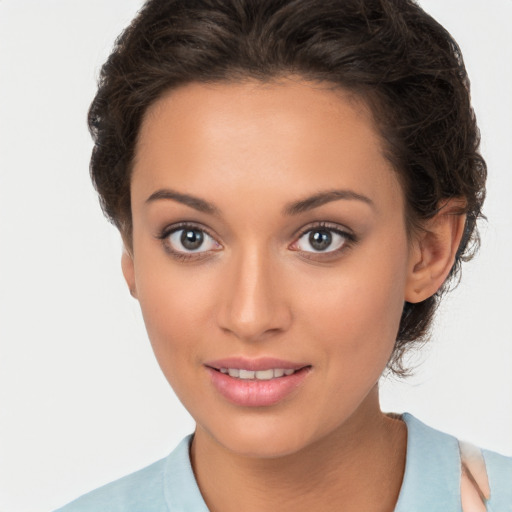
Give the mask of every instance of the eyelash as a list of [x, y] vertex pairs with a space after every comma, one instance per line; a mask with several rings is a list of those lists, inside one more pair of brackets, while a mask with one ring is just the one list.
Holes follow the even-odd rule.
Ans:
[[319, 222], [308, 226], [301, 231], [297, 238], [297, 242], [294, 242], [293, 246], [307, 233], [318, 231], [325, 231], [335, 233], [343, 238], [344, 240], [341, 246], [337, 249], [330, 251], [320, 251], [316, 252], [306, 251], [301, 251], [304, 258], [314, 260], [330, 259], [335, 258], [343, 252], [348, 249], [358, 241], [357, 237], [352, 233], [347, 230], [340, 229], [339, 225], [333, 225], [327, 222]]
[[[356, 236], [351, 232], [342, 230], [338, 225], [332, 225], [327, 222], [319, 222], [308, 226], [301, 231], [292, 245], [295, 245], [304, 235], [313, 231], [325, 231], [337, 234], [343, 238], [344, 242], [338, 249], [331, 251], [320, 251], [316, 252], [295, 250], [302, 253], [303, 258], [314, 260], [323, 259], [326, 255], [329, 259], [337, 256], [349, 248], [358, 241]], [[204, 233], [219, 245], [221, 245], [209, 231], [203, 227], [189, 222], [183, 222], [165, 228], [156, 236], [161, 241], [166, 252], [175, 259], [179, 261], [188, 261], [193, 260], [198, 261], [207, 257], [211, 251], [196, 252], [190, 253], [177, 251], [171, 248], [168, 240], [171, 235], [177, 232], [185, 230], [196, 230]], [[309, 256], [314, 255], [314, 257]]]
[[181, 261], [188, 261], [193, 260], [198, 261], [208, 256], [209, 251], [202, 252], [188, 253], [176, 251], [170, 247], [168, 240], [171, 235], [177, 232], [185, 230], [191, 230], [200, 231], [204, 233], [218, 244], [220, 245], [212, 234], [205, 228], [190, 222], [183, 222], [164, 228], [162, 231], [157, 237], [162, 243], [165, 251], [176, 260]]

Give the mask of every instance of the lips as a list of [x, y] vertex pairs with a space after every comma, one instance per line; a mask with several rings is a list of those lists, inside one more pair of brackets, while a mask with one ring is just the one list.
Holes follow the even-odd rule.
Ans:
[[244, 369], [254, 371], [265, 370], [279, 368], [287, 370], [297, 370], [310, 365], [305, 362], [293, 362], [271, 357], [252, 358], [238, 357], [231, 357], [207, 362], [204, 365], [220, 371], [221, 368], [233, 368]]
[[288, 376], [293, 374], [296, 370], [291, 369], [277, 368], [272, 368], [264, 370], [259, 370], [257, 371], [240, 368], [225, 368], [220, 368], [220, 372], [224, 374], [228, 374], [230, 377], [237, 378], [244, 380], [249, 380], [253, 379], [260, 380], [270, 380], [274, 378], [280, 378], [284, 376]]
[[270, 358], [251, 359], [241, 358], [229, 358], [221, 360], [207, 362], [205, 366], [210, 375], [212, 385], [216, 391], [233, 404], [244, 407], [268, 407], [279, 403], [292, 396], [305, 380], [311, 369], [311, 365]]

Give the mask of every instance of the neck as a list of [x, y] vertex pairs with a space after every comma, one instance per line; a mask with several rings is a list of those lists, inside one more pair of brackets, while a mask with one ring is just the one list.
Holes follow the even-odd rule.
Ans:
[[405, 466], [406, 438], [406, 427], [400, 420], [392, 419], [381, 413], [378, 404], [378, 391], [376, 387], [371, 397], [338, 429], [295, 453], [276, 458], [262, 458], [242, 456], [226, 449], [198, 426], [191, 449], [192, 464], [202, 494], [211, 512], [232, 512], [241, 510], [245, 512], [288, 511], [334, 510], [338, 507], [345, 511], [392, 512], [398, 498]]

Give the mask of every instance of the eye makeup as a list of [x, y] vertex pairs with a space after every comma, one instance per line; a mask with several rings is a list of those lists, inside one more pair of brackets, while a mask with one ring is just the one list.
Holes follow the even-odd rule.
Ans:
[[[203, 226], [191, 221], [185, 221], [167, 226], [155, 237], [162, 242], [163, 249], [175, 260], [184, 262], [189, 261], [199, 261], [209, 257], [214, 253], [222, 250], [223, 246], [209, 230]], [[323, 261], [337, 258], [346, 250], [355, 244], [358, 240], [356, 236], [346, 228], [339, 225], [325, 221], [320, 221], [309, 225], [301, 229], [295, 240], [288, 248], [293, 251], [298, 252], [304, 258], [317, 261]], [[310, 244], [311, 250], [303, 249], [306, 244]]]
[[[340, 225], [330, 223], [325, 221], [321, 221], [308, 226], [302, 229], [298, 237], [297, 241], [292, 244], [291, 249], [300, 252], [302, 257], [313, 260], [322, 261], [336, 258], [356, 243], [358, 239], [353, 233], [346, 228], [342, 228]], [[297, 247], [301, 239], [309, 234], [307, 241], [313, 248], [313, 251], [306, 251]], [[326, 246], [326, 242], [335, 246], [335, 248], [330, 250], [323, 250], [322, 245]], [[320, 248], [315, 249], [312, 244], [319, 244]]]
[[[206, 258], [210, 256], [212, 252], [217, 252], [223, 247], [209, 231], [205, 227], [190, 221], [184, 221], [165, 227], [156, 237], [160, 240], [165, 251], [173, 258], [179, 261], [198, 261]], [[206, 250], [199, 250], [205, 241], [209, 242], [214, 248]], [[177, 249], [174, 245], [182, 244], [184, 250]], [[190, 245], [196, 245], [199, 241], [199, 247], [190, 248]], [[189, 248], [184, 247], [183, 244], [189, 244]], [[180, 232], [182, 236], [177, 236]]]

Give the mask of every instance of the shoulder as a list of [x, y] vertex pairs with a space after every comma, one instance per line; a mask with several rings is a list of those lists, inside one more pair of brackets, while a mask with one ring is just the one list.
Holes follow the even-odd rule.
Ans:
[[488, 476], [490, 488], [490, 492], [489, 509], [498, 512], [512, 512], [512, 457], [504, 456], [494, 452], [484, 449], [482, 451]]
[[100, 511], [111, 512], [165, 512], [169, 510], [166, 498], [166, 482], [168, 470], [180, 471], [180, 459], [184, 457], [188, 458], [188, 445], [190, 436], [187, 436], [170, 455], [144, 468], [92, 491], [54, 512], [96, 512]]
[[[453, 510], [460, 510], [460, 494], [461, 458], [459, 441], [455, 437], [427, 426], [413, 416], [407, 413], [402, 416], [408, 428], [408, 438], [406, 471], [404, 482], [403, 494], [419, 495], [430, 501], [434, 490], [438, 496], [445, 496]], [[488, 510], [498, 512], [512, 512], [512, 457], [507, 457], [491, 451], [478, 449], [483, 455], [490, 488], [490, 498], [488, 502]]]
[[[157, 505], [163, 503], [162, 479], [166, 459], [163, 459], [149, 466], [99, 488], [84, 495], [56, 512], [90, 512], [97, 511], [122, 512], [144, 510], [159, 512], [167, 509]], [[146, 504], [150, 500], [154, 502], [152, 508], [147, 508]]]

